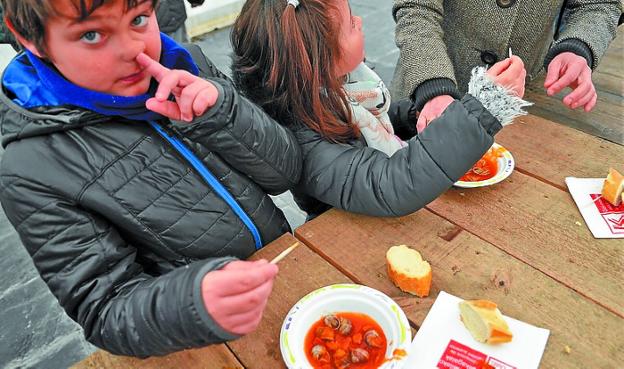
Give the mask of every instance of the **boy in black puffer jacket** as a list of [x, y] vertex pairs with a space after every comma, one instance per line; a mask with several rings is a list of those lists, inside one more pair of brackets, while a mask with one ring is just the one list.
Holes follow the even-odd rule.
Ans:
[[301, 165], [301, 151], [292, 134], [239, 94], [228, 79], [212, 65], [195, 45], [186, 50], [159, 31], [154, 12], [157, 0], [1, 0], [7, 25], [25, 49], [8, 65], [3, 76], [0, 97], [0, 128], [5, 149], [0, 167], [0, 202], [43, 278], [69, 316], [83, 327], [87, 340], [113, 353], [145, 357], [234, 339], [255, 329], [261, 317], [278, 268], [264, 261], [239, 262], [290, 229], [284, 217], [267, 195], [283, 192], [298, 182]]

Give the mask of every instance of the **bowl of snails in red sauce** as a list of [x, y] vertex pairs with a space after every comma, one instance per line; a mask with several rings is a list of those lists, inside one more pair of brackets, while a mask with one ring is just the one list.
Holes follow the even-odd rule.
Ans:
[[289, 369], [400, 369], [407, 355], [411, 339], [411, 330], [407, 319], [403, 311], [391, 298], [377, 290], [357, 284], [337, 284], [324, 287], [314, 291], [305, 296], [292, 307], [283, 322], [280, 335], [280, 348], [283, 359]]

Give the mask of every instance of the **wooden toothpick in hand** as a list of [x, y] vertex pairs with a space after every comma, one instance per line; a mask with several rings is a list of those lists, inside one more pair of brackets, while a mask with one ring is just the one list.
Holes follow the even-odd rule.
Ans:
[[297, 247], [298, 247], [300, 243], [298, 242], [296, 242], [280, 253], [280, 254], [270, 261], [271, 264], [275, 264], [281, 260], [285, 257]]

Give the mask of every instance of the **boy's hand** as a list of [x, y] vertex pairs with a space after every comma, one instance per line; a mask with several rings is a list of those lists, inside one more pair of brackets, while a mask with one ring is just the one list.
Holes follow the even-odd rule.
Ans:
[[[186, 71], [180, 70], [172, 70], [165, 67], [142, 52], [135, 58], [139, 65], [143, 67], [145, 72], [154, 77], [159, 83], [155, 98], [151, 98], [146, 101], [146, 108], [174, 120], [179, 120], [190, 122], [196, 117], [204, 114], [206, 110], [214, 105], [218, 97], [218, 91], [213, 84]], [[169, 94], [174, 94], [175, 101], [168, 101]]]
[[520, 98], [524, 97], [526, 72], [523, 61], [519, 57], [514, 55], [493, 65], [492, 67], [488, 69], [487, 74], [493, 79], [495, 83], [508, 89], [514, 92]]
[[268, 263], [265, 259], [256, 261], [233, 261], [220, 270], [213, 271], [206, 274], [202, 281], [202, 295], [205, 307], [213, 319], [223, 328], [227, 331], [235, 334], [242, 335], [249, 333], [255, 330], [260, 321], [269, 296], [272, 289], [274, 279], [278, 271], [277, 265]]
[[544, 85], [549, 96], [553, 96], [566, 87], [570, 87], [574, 90], [563, 99], [563, 103], [571, 109], [575, 109], [582, 106], [586, 112], [590, 112], [596, 104], [597, 98], [597, 94], [592, 79], [592, 72], [585, 58], [570, 52], [564, 52], [557, 55], [550, 63]]

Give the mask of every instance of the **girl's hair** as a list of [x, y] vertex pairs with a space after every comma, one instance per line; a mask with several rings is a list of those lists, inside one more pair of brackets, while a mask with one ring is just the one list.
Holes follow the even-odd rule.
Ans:
[[282, 124], [289, 125], [304, 124], [332, 142], [346, 142], [360, 134], [352, 123], [351, 111], [340, 79], [334, 67], [341, 58], [339, 10], [335, 0], [302, 0], [296, 9], [285, 0], [247, 0], [233, 27], [231, 37], [234, 53], [232, 69], [234, 82], [246, 95]]
[[[33, 43], [41, 53], [46, 54], [45, 35], [45, 25], [48, 19], [52, 16], [61, 15], [55, 7], [58, 3], [58, 0], [0, 0], [4, 12], [3, 16], [11, 22], [17, 32], [25, 39]], [[75, 8], [78, 15], [78, 19], [83, 20], [85, 19], [98, 8], [112, 0], [68, 0]], [[127, 10], [133, 8], [142, 3], [149, 1], [155, 9], [159, 0], [125, 0]]]

